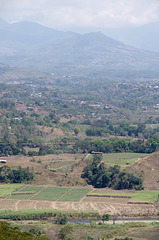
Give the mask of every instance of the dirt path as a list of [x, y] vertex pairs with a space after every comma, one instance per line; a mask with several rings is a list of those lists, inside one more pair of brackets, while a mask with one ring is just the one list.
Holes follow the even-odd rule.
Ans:
[[88, 157], [90, 155], [92, 155], [88, 153], [83, 160], [84, 162]]
[[18, 210], [18, 205], [21, 201], [22, 200], [18, 200], [15, 204], [15, 210], [18, 211], [19, 209]]

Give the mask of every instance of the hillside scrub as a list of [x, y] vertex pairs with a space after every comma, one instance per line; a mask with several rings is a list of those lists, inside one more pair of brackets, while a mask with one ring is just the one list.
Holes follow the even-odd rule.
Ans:
[[0, 239], [7, 240], [16, 240], [14, 239], [21, 240], [49, 240], [46, 236], [36, 236], [30, 233], [25, 232], [21, 232], [18, 227], [12, 228], [14, 227], [11, 227], [9, 223], [5, 222], [0, 222]]

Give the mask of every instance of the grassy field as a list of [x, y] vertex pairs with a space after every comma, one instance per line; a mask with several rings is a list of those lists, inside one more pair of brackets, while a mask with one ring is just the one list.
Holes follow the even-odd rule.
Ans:
[[[17, 199], [26, 200], [31, 198], [34, 194], [38, 192], [44, 188], [44, 186], [27, 186], [23, 188], [18, 191], [15, 192], [14, 190], [14, 194], [16, 195], [12, 195], [7, 198], [9, 199]], [[26, 193], [33, 193], [31, 194], [24, 194]], [[18, 194], [21, 193], [21, 195]], [[17, 192], [17, 196], [16, 194]]]
[[[6, 197], [9, 199], [19, 199], [23, 200], [27, 199], [34, 200], [58, 201], [79, 201], [85, 196], [88, 194], [91, 198], [92, 195], [119, 196], [128, 196], [132, 198], [128, 201], [135, 202], [155, 202], [158, 198], [159, 194], [159, 190], [149, 191], [143, 191], [145, 190], [133, 192], [115, 191], [111, 191], [103, 189], [97, 189], [92, 192], [92, 189], [86, 188], [77, 188], [55, 187], [49, 187], [45, 188], [45, 186], [27, 186], [23, 188], [23, 184], [1, 184], [0, 187], [0, 196], [2, 197]], [[13, 195], [9, 196], [7, 196], [13, 193], [15, 194], [17, 193], [17, 195]], [[20, 196], [18, 193], [21, 193]], [[32, 194], [27, 194], [27, 193], [31, 193]]]
[[54, 187], [56, 188], [50, 187], [49, 187], [45, 189], [41, 192], [36, 195], [32, 198], [30, 199], [35, 200], [43, 200], [52, 201], [56, 201], [66, 193], [70, 190], [70, 188]]
[[19, 192], [20, 192], [24, 193], [22, 192], [26, 193], [30, 192], [31, 193], [35, 193], [43, 189], [45, 187], [43, 186], [26, 186], [26, 187], [20, 190]]
[[0, 184], [0, 197], [3, 197], [9, 194], [11, 194], [11, 193], [16, 191], [21, 188], [24, 184]]
[[[19, 191], [14, 192], [15, 194], [8, 197], [8, 199], [19, 199], [23, 200], [24, 199], [39, 200], [58, 201], [80, 201], [86, 194], [92, 190], [93, 189], [83, 188], [72, 188], [52, 187], [48, 187], [44, 189], [44, 186], [26, 186]], [[33, 193], [31, 194], [25, 194], [27, 193]], [[19, 194], [20, 193], [22, 194]], [[34, 195], [35, 194], [37, 195]]]
[[68, 192], [61, 198], [60, 197], [60, 201], [80, 201], [87, 193], [91, 191], [91, 189], [83, 188], [72, 188], [74, 189], [70, 189], [72, 190]]
[[139, 158], [147, 155], [148, 154], [136, 153], [113, 153], [109, 154], [103, 154], [103, 157], [102, 158], [105, 164], [109, 166], [111, 166], [118, 165], [122, 167], [120, 168], [127, 168], [125, 167], [130, 166], [139, 160]]
[[141, 190], [143, 191], [137, 191], [134, 193], [126, 193], [118, 191], [110, 192], [104, 192], [96, 190], [96, 191], [89, 193], [89, 195], [103, 195], [108, 196], [106, 195], [117, 196], [129, 196], [132, 198], [128, 201], [135, 202], [154, 202], [158, 199], [159, 191], [155, 190], [157, 191], [147, 191]]

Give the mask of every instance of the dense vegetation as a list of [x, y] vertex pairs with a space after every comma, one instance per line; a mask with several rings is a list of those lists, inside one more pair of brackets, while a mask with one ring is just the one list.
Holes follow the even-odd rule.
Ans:
[[50, 210], [48, 209], [22, 209], [18, 211], [10, 210], [0, 210], [0, 217], [1, 219], [20, 220], [45, 220], [49, 218], [51, 218], [55, 220], [58, 224], [62, 224], [67, 222], [67, 219], [86, 218], [84, 219], [91, 218], [99, 218], [100, 216], [97, 210], [87, 210], [83, 211], [79, 210], [75, 211], [63, 211], [55, 209]]
[[15, 183], [30, 182], [32, 181], [34, 177], [33, 173], [29, 170], [29, 167], [25, 168], [23, 168], [19, 166], [17, 169], [9, 167], [10, 166], [5, 165], [1, 167], [0, 168], [0, 183]]
[[18, 227], [12, 228], [14, 227], [11, 227], [9, 223], [5, 222], [0, 222], [0, 239], [3, 240], [16, 240], [14, 239], [19, 240], [47, 240], [49, 239], [45, 236], [39, 236], [33, 235], [35, 232], [33, 234], [25, 232], [21, 232]]
[[[159, 130], [158, 105], [158, 82], [153, 80], [151, 74], [148, 80], [139, 80], [143, 74], [135, 72], [130, 74], [128, 82], [126, 73], [116, 72], [108, 72], [108, 76], [104, 77], [103, 75], [84, 77], [85, 76], [63, 77], [61, 75], [49, 77], [45, 84], [43, 78], [36, 79], [26, 78], [25, 80], [19, 79], [16, 85], [10, 80], [9, 84], [0, 83], [0, 90], [1, 97], [0, 104], [0, 155], [4, 156], [21, 154], [36, 155], [41, 155], [53, 153], [64, 152], [76, 153], [78, 151], [89, 152], [93, 151], [112, 152], [121, 152], [125, 151], [150, 153], [159, 150]], [[29, 151], [25, 151], [25, 147], [33, 148]], [[38, 147], [38, 151], [33, 150]], [[151, 86], [149, 82], [151, 79]]]
[[125, 172], [120, 171], [120, 168], [117, 164], [113, 167], [106, 168], [105, 164], [104, 163], [100, 163], [102, 158], [101, 159], [101, 155], [94, 155], [92, 161], [89, 161], [83, 172], [83, 177], [87, 179], [87, 182], [95, 187], [100, 188], [110, 187], [118, 190], [125, 189], [142, 189], [142, 179], [138, 176], [132, 173], [131, 174], [124, 171]]
[[74, 148], [78, 150], [78, 149], [84, 151], [82, 152], [87, 152], [91, 153], [92, 151], [99, 152], [107, 153], [120, 152], [128, 152], [147, 153], [151, 153], [157, 150], [159, 146], [159, 143], [157, 142], [159, 139], [156, 141], [153, 139], [149, 139], [146, 141], [139, 139], [141, 140], [135, 140], [135, 141], [117, 138], [112, 138], [108, 140], [107, 139], [101, 140], [100, 139], [94, 140], [89, 139], [79, 140], [76, 143]]

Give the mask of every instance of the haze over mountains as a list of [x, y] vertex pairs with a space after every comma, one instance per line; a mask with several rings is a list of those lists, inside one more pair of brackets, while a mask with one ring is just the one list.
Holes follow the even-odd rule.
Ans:
[[136, 27], [127, 28], [105, 29], [104, 33], [109, 36], [113, 38], [117, 39], [123, 42], [141, 49], [157, 52], [159, 53], [159, 43], [158, 45], [159, 39], [159, 22], [153, 22], [155, 23], [151, 23]]
[[62, 70], [67, 71], [72, 71], [85, 69], [94, 70], [96, 69], [101, 70], [115, 69], [146, 70], [158, 70], [159, 62], [159, 53], [151, 52], [135, 48], [110, 38], [99, 32], [80, 34], [55, 30], [40, 25], [36, 23], [28, 22], [23, 22], [10, 24], [0, 19], [0, 63], [15, 66], [29, 68], [46, 72], [58, 72]]

